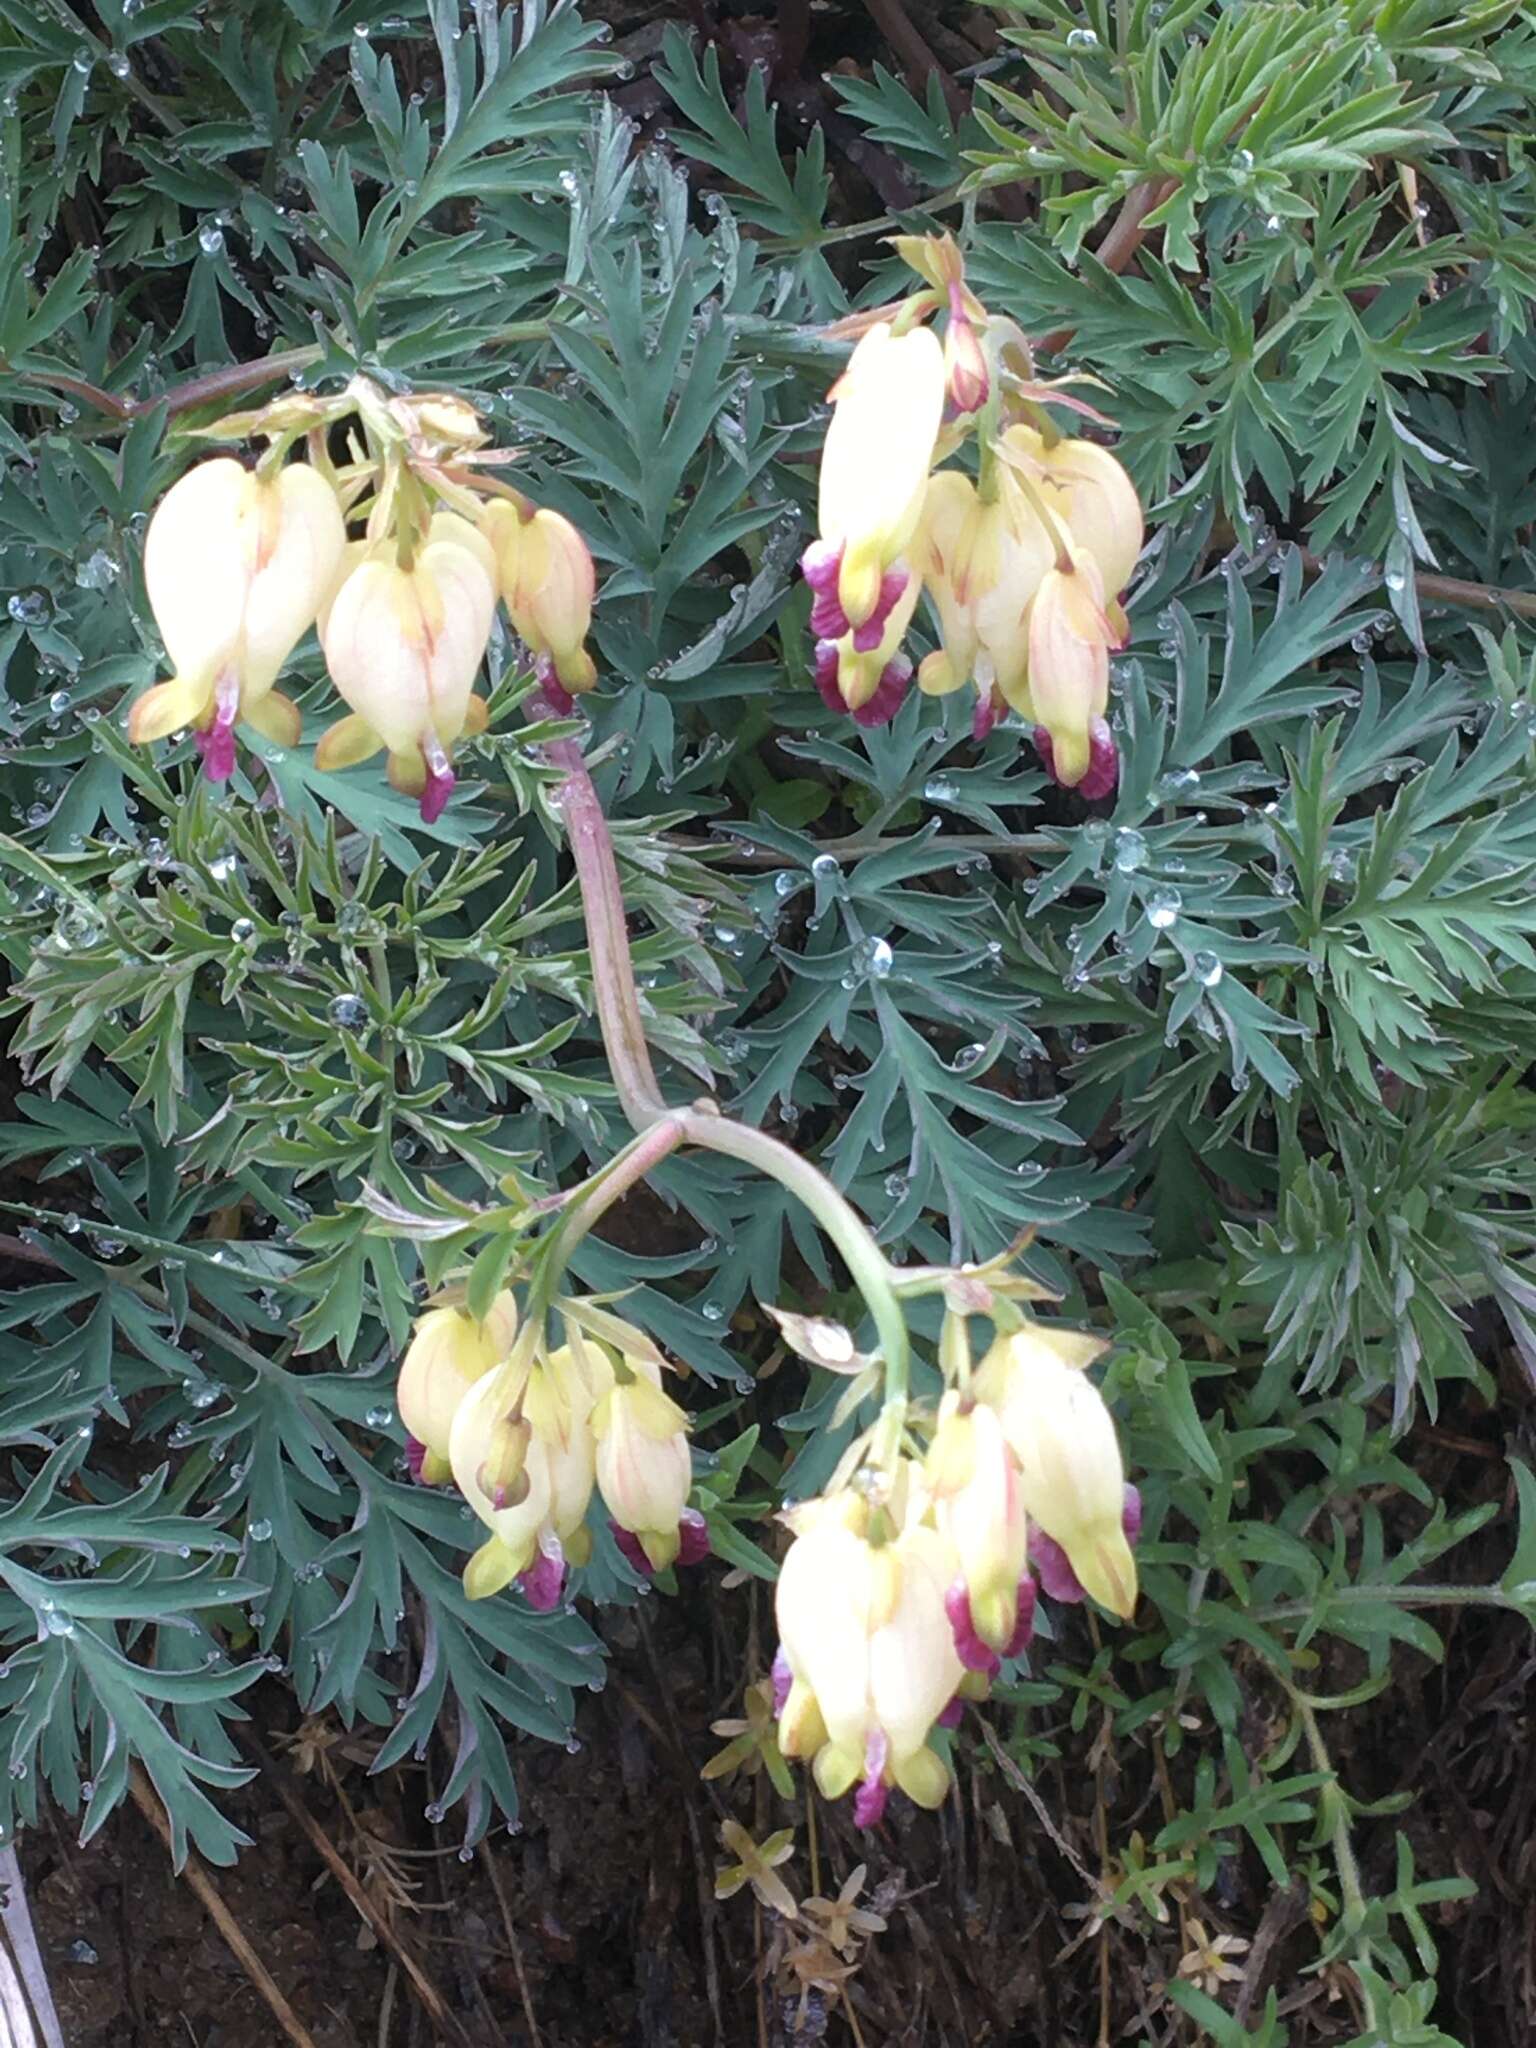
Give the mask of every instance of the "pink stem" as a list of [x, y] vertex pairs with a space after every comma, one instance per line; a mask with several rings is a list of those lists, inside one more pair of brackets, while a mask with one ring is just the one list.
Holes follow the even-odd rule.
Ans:
[[606, 1053], [624, 1112], [637, 1131], [644, 1131], [669, 1113], [652, 1067], [631, 960], [622, 889], [606, 819], [578, 743], [569, 739], [548, 742], [545, 756], [566, 775], [560, 791], [560, 810], [577, 872], [589, 942], [596, 1006]]

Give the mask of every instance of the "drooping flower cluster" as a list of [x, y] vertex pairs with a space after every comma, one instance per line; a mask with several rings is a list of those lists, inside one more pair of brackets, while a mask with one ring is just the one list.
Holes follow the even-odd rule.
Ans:
[[[801, 560], [812, 596], [815, 678], [826, 703], [868, 725], [894, 716], [914, 673], [901, 646], [924, 590], [932, 605], [940, 643], [917, 670], [919, 688], [938, 695], [975, 684], [978, 737], [1009, 708], [1034, 724], [1036, 745], [1054, 778], [1092, 798], [1109, 793], [1118, 778], [1115, 747], [1107, 720], [1110, 650], [1124, 642], [1128, 626], [1117, 598], [1133, 570], [1144, 535], [1139, 501], [1123, 467], [1097, 442], [1061, 438], [1047, 408], [1056, 403], [1097, 419], [1081, 401], [1035, 379], [1026, 341], [1013, 322], [991, 316], [965, 285], [961, 257], [951, 238], [896, 237], [896, 247], [928, 285], [878, 319], [856, 316], [862, 335], [830, 396], [833, 406], [820, 468], [818, 538]], [[969, 443], [975, 447], [976, 472], [937, 466]], [[947, 323], [943, 344], [924, 322], [943, 309]]]
[[785, 1514], [794, 1535], [777, 1584], [780, 1656], [775, 1666], [780, 1746], [785, 1755], [810, 1760], [821, 1791], [832, 1798], [856, 1786], [855, 1818], [866, 1827], [879, 1820], [892, 1785], [923, 1805], [938, 1806], [949, 1788], [949, 1770], [928, 1739], [935, 1725], [952, 1725], [965, 1698], [982, 1698], [1005, 1659], [1021, 1654], [1031, 1638], [1038, 1587], [1059, 1601], [1092, 1599], [1124, 1620], [1134, 1612], [1138, 1583], [1131, 1546], [1140, 1528], [1140, 1497], [1126, 1482], [1112, 1419], [1084, 1368], [1102, 1347], [1096, 1341], [1028, 1321], [998, 1338], [976, 1369], [943, 1397], [924, 1460], [903, 1453], [887, 1471], [856, 1466], [823, 1496]]
[[[390, 783], [419, 799], [424, 821], [435, 822], [454, 787], [453, 746], [486, 725], [486, 704], [473, 693], [500, 600], [546, 688], [568, 695], [593, 687], [597, 673], [587, 646], [595, 579], [591, 556], [574, 525], [484, 472], [507, 458], [488, 447], [473, 409], [447, 395], [387, 399], [360, 377], [335, 401], [295, 396], [220, 423], [213, 433], [266, 436], [271, 444], [252, 471], [228, 455], [198, 463], [165, 495], [151, 520], [145, 543], [145, 586], [175, 674], [134, 702], [129, 737], [143, 743], [192, 727], [210, 781], [222, 782], [235, 771], [235, 727], [242, 722], [285, 747], [300, 738], [300, 711], [273, 684], [302, 636], [315, 625], [332, 681], [350, 711], [320, 738], [315, 764], [337, 770], [386, 751]], [[325, 430], [355, 412], [370, 450], [339, 470], [327, 459]], [[292, 444], [306, 436], [311, 460], [285, 461]]]
[[587, 1562], [592, 1548], [587, 1513], [595, 1490], [601, 1494], [620, 1550], [644, 1574], [700, 1559], [709, 1547], [703, 1517], [687, 1507], [691, 1478], [687, 1414], [661, 1387], [662, 1356], [642, 1333], [593, 1304], [566, 1303], [565, 1343], [553, 1350], [519, 1329], [514, 1297], [503, 1291], [482, 1322], [458, 1306], [435, 1307], [420, 1317], [399, 1374], [397, 1397], [413, 1473], [425, 1483], [453, 1482], [491, 1534], [465, 1567], [465, 1587], [471, 1597], [486, 1597], [517, 1581], [532, 1606], [549, 1611], [562, 1597], [566, 1566]]

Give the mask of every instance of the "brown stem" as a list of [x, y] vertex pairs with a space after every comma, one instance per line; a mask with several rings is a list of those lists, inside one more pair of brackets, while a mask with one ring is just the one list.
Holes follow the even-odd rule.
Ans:
[[573, 739], [548, 742], [545, 756], [565, 773], [558, 802], [578, 876], [588, 935], [596, 1003], [606, 1051], [621, 1104], [638, 1132], [666, 1116], [668, 1108], [652, 1067], [631, 961], [620, 880], [607, 822], [579, 746]]
[[[1134, 187], [1127, 195], [1115, 220], [1094, 254], [1097, 261], [1117, 275], [1128, 267], [1147, 232], [1143, 224], [1147, 215], [1163, 202], [1176, 187], [1177, 180], [1148, 180]], [[1076, 330], [1069, 324], [1044, 337], [1039, 345], [1043, 352], [1059, 353], [1071, 339]]]
[[285, 1768], [279, 1765], [257, 1736], [247, 1729], [236, 1729], [236, 1739], [253, 1758], [296, 1825], [305, 1833], [361, 1918], [400, 1964], [427, 2014], [440, 2035], [464, 2047], [468, 2040], [463, 2028], [409, 1948], [399, 1938], [389, 1918], [380, 1908], [313, 1814]]
[[906, 69], [909, 79], [921, 92], [930, 76], [937, 78], [952, 120], [958, 124], [968, 109], [963, 90], [936, 57], [920, 32], [909, 19], [899, 0], [866, 0], [867, 10]]
[[15, 372], [77, 399], [123, 424], [164, 406], [172, 417], [202, 404], [233, 397], [289, 376], [318, 359], [322, 351], [314, 344], [254, 361], [230, 365], [187, 380], [165, 393], [150, 398], [122, 397], [69, 373], [29, 369]]
[[[1490, 612], [1508, 611], [1525, 618], [1536, 618], [1536, 593], [1518, 591], [1463, 579], [1446, 577], [1430, 572], [1415, 572], [1415, 587], [1421, 599]], [[1323, 558], [1303, 549], [1301, 557], [1304, 566], [1310, 573], [1320, 573], [1325, 566]]]

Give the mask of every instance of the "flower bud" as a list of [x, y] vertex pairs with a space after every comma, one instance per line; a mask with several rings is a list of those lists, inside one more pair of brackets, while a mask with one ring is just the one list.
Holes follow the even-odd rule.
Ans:
[[1135, 1564], [1124, 1529], [1125, 1485], [1123, 1465], [1112, 1419], [1096, 1388], [1083, 1371], [1065, 1361], [1038, 1324], [997, 1341], [977, 1372], [976, 1396], [996, 1407], [1003, 1432], [1019, 1464], [1021, 1498], [1032, 1529], [1037, 1526], [1063, 1550], [1082, 1587], [1104, 1607], [1126, 1620], [1134, 1609], [1137, 1586]]
[[146, 743], [192, 725], [209, 779], [222, 782], [234, 771], [234, 724], [242, 719], [270, 738], [291, 746], [299, 736], [299, 711], [272, 686], [295, 645], [312, 623], [346, 546], [345, 524], [334, 490], [315, 470], [300, 462], [263, 477], [227, 456], [197, 464], [165, 495], [151, 520], [145, 540], [144, 569], [147, 594], [175, 674], [134, 702], [127, 725], [130, 740]]
[[1109, 686], [1109, 650], [1119, 639], [1105, 615], [1103, 587], [1094, 557], [1073, 545], [1070, 564], [1048, 570], [1031, 605], [1028, 638], [1029, 699], [1035, 716], [1050, 738], [1049, 770], [1064, 787], [1081, 785], [1094, 762], [1094, 729], [1105, 721]]
[[834, 412], [826, 434], [820, 471], [819, 528], [821, 540], [839, 553], [836, 597], [850, 630], [865, 625], [880, 604], [883, 576], [906, 548], [917, 528], [943, 410], [946, 383], [943, 349], [925, 326], [897, 336], [887, 322], [873, 326], [858, 344], [833, 391]]
[[[970, 1631], [994, 1652], [1002, 1652], [1013, 1637], [1018, 1617], [1018, 1588], [1025, 1568], [1026, 1522], [1016, 1463], [996, 1411], [985, 1405], [963, 1406], [960, 1394], [946, 1394], [927, 1464], [927, 1480], [933, 1496], [935, 1521], [956, 1552]], [[957, 1630], [957, 1645], [963, 1663], [968, 1661]]]
[[947, 392], [950, 404], [958, 415], [979, 411], [986, 402], [990, 391], [990, 372], [985, 352], [966, 308], [961, 286], [951, 282], [948, 293], [950, 309], [944, 344], [944, 356]]
[[595, 686], [597, 672], [584, 644], [590, 628], [596, 573], [588, 546], [575, 526], [560, 513], [547, 508], [525, 510], [511, 501], [497, 498], [483, 506], [480, 524], [495, 553], [501, 594], [514, 628], [543, 670], [547, 667], [567, 692], [579, 693]]
[[516, 1305], [510, 1292], [500, 1293], [482, 1324], [459, 1308], [431, 1309], [417, 1319], [412, 1340], [401, 1365], [396, 1392], [398, 1411], [410, 1438], [424, 1449], [420, 1476], [432, 1484], [447, 1479], [449, 1437], [454, 1414], [469, 1388], [501, 1361], [510, 1349], [516, 1326]]
[[390, 782], [399, 790], [420, 797], [423, 820], [436, 821], [455, 783], [448, 750], [465, 729], [483, 729], [485, 707], [470, 693], [489, 637], [496, 592], [484, 541], [469, 523], [446, 513], [435, 518], [428, 538], [409, 569], [372, 551], [350, 572], [331, 604], [322, 640], [332, 680], [354, 714], [330, 728], [316, 749], [317, 768], [339, 769], [388, 748]]
[[617, 1528], [635, 1537], [653, 1570], [663, 1570], [677, 1559], [681, 1545], [680, 1524], [693, 1478], [687, 1440], [688, 1414], [661, 1389], [659, 1369], [649, 1361], [632, 1357], [625, 1361], [630, 1376], [616, 1384], [600, 1401], [594, 1414], [597, 1484]]
[[594, 1449], [591, 1425], [592, 1395], [584, 1363], [571, 1345], [481, 1379], [460, 1404], [453, 1421], [449, 1449], [453, 1475], [468, 1504], [493, 1533], [493, 1540], [471, 1563], [465, 1583], [473, 1598], [517, 1580], [531, 1605], [545, 1611], [559, 1604], [567, 1562], [584, 1562], [590, 1553], [584, 1522], [594, 1483]]

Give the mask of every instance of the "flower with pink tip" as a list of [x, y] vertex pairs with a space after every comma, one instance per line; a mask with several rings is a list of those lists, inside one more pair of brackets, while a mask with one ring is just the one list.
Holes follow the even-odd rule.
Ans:
[[295, 645], [312, 624], [345, 552], [345, 525], [335, 491], [315, 470], [300, 462], [263, 475], [226, 456], [197, 464], [166, 494], [149, 523], [143, 567], [149, 600], [175, 674], [137, 699], [129, 714], [128, 735], [136, 743], [148, 743], [191, 726], [210, 782], [225, 782], [235, 769], [235, 725], [241, 721], [286, 747], [299, 738], [299, 710], [273, 685]]

